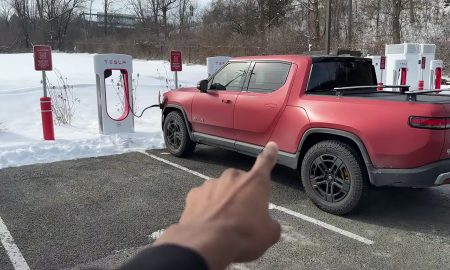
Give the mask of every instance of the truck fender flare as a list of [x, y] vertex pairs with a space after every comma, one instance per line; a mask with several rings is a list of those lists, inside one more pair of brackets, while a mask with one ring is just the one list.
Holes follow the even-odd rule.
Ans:
[[347, 138], [351, 140], [356, 144], [359, 149], [359, 150], [362, 155], [364, 162], [368, 168], [371, 168], [372, 164], [370, 157], [364, 144], [360, 138], [356, 135], [352, 133], [346, 131], [334, 129], [326, 128], [311, 128], [306, 131], [303, 135], [299, 144], [299, 146], [297, 151], [299, 154], [301, 150], [303, 146], [303, 145], [309, 136], [313, 134], [328, 134], [335, 135]]
[[162, 128], [164, 125], [164, 116], [167, 109], [171, 108], [181, 112], [183, 115], [184, 120], [188, 131], [189, 136], [192, 141], [195, 141], [193, 136], [190, 124], [188, 120], [187, 115], [185, 111], [181, 106], [173, 104], [170, 104], [166, 105], [162, 112]]

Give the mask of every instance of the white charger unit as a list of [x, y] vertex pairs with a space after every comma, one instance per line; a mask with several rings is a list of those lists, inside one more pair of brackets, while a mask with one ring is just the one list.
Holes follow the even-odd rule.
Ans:
[[[419, 75], [419, 67], [421, 58], [420, 51], [420, 45], [416, 43], [406, 43], [402, 44], [392, 44], [386, 45], [385, 49], [386, 61], [386, 85], [394, 85], [400, 83], [399, 77], [399, 65], [406, 63], [406, 70], [407, 71], [403, 70], [403, 75], [406, 71], [407, 73], [405, 84], [411, 86], [411, 90], [418, 89]], [[396, 61], [401, 61], [401, 64]], [[396, 71], [395, 73], [391, 71]]]
[[207, 67], [208, 77], [210, 77], [212, 75], [230, 60], [233, 57], [225, 56], [217, 56], [213, 57], [208, 57], [207, 60]]
[[[99, 131], [103, 134], [109, 134], [129, 132], [134, 132], [134, 119], [132, 111], [133, 102], [132, 91], [132, 56], [121, 54], [99, 54], [94, 56], [94, 68], [96, 77], [98, 109]], [[113, 98], [119, 97], [119, 104], [113, 104]], [[117, 73], [117, 78], [112, 78], [113, 73]], [[112, 83], [109, 84], [105, 81], [110, 79]], [[117, 79], [117, 83], [113, 82]]]
[[419, 69], [420, 69], [419, 76], [419, 80], [423, 80], [424, 82], [424, 89], [430, 89], [434, 88], [434, 84], [430, 84], [431, 68], [431, 62], [435, 60], [436, 45], [434, 44], [420, 44], [420, 54], [421, 58], [423, 57], [425, 61], [424, 69], [423, 70], [420, 66]]

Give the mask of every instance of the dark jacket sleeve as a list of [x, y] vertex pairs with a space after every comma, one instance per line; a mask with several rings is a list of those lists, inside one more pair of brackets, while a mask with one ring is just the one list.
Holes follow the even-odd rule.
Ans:
[[130, 261], [118, 269], [120, 270], [207, 270], [209, 269], [206, 262], [203, 257], [196, 252], [190, 249], [175, 245], [160, 245], [162, 246], [152, 247], [141, 252]]

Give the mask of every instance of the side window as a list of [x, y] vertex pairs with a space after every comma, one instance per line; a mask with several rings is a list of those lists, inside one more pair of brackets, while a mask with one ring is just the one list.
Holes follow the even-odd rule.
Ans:
[[242, 86], [247, 74], [250, 64], [249, 62], [229, 62], [223, 69], [218, 72], [210, 82], [210, 89], [219, 90], [230, 90], [241, 91]]
[[291, 65], [287, 63], [268, 63], [256, 63], [253, 69], [249, 83], [248, 91], [252, 92], [269, 93], [275, 91], [280, 88], [285, 84]]

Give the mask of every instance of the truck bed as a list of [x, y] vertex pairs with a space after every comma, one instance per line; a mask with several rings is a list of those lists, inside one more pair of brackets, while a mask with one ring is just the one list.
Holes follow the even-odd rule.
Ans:
[[[340, 96], [347, 97], [357, 97], [375, 99], [379, 100], [398, 101], [400, 102], [405, 101], [410, 101], [407, 99], [407, 95], [408, 94], [394, 91], [373, 91], [369, 92], [359, 91], [346, 91]], [[425, 94], [417, 94], [415, 102], [426, 103], [441, 104], [445, 104], [450, 103], [450, 92], [446, 90], [444, 95], [442, 92], [438, 94], [431, 93]], [[323, 92], [319, 95], [336, 95], [336, 92]]]

